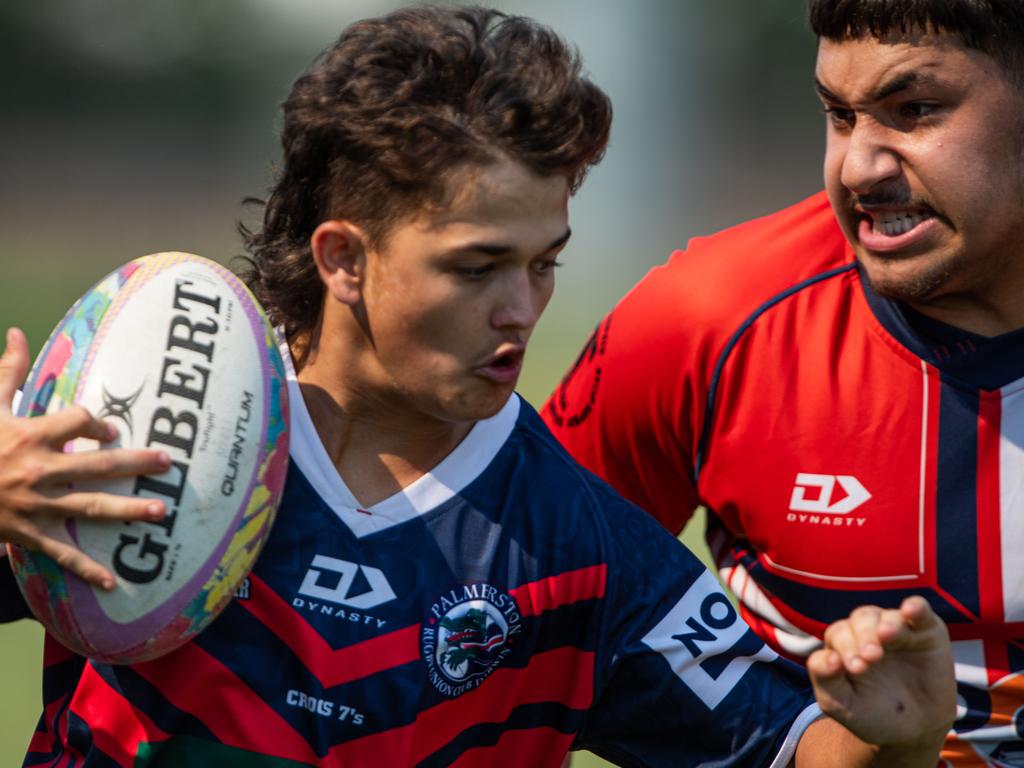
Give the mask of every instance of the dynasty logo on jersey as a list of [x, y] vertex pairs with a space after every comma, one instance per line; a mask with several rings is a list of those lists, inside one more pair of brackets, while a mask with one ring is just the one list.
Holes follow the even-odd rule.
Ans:
[[480, 685], [512, 651], [508, 641], [522, 630], [520, 609], [512, 596], [486, 583], [473, 583], [450, 591], [441, 596], [431, 607], [429, 615], [423, 624], [421, 639], [422, 655], [427, 664], [430, 682], [444, 695], [457, 696]]
[[[818, 512], [832, 514], [848, 514], [859, 507], [871, 498], [871, 494], [856, 477], [848, 475], [829, 475], [806, 473], [797, 473], [790, 503], [790, 510], [798, 512]], [[839, 498], [833, 499], [836, 484], [843, 490]]]
[[867, 521], [866, 516], [849, 514], [871, 499], [872, 495], [858, 479], [851, 475], [831, 475], [797, 472], [786, 518], [787, 522], [793, 523], [839, 527], [863, 527]]
[[[380, 569], [320, 555], [316, 555], [299, 589], [300, 594], [360, 609], [372, 608], [394, 599], [396, 595], [384, 574]], [[369, 589], [357, 595], [350, 595], [356, 575], [360, 570], [369, 584]], [[336, 574], [340, 578], [334, 587], [325, 587], [318, 583], [323, 571]]]
[[[385, 626], [387, 620], [365, 613], [366, 609], [371, 609], [396, 599], [396, 594], [382, 571], [376, 568], [318, 554], [314, 558], [292, 602], [292, 607], [314, 613], [328, 615], [354, 622], [376, 626], [379, 630]], [[363, 585], [356, 585], [357, 578], [361, 573]]]

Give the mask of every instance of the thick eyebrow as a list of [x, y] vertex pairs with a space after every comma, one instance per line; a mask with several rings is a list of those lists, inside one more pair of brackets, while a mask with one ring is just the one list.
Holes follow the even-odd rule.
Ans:
[[915, 71], [911, 71], [897, 76], [891, 80], [882, 84], [871, 94], [871, 98], [876, 101], [882, 100], [892, 95], [916, 85], [928, 84], [936, 82], [936, 78]]
[[[493, 256], [500, 256], [507, 255], [515, 251], [514, 247], [508, 244], [500, 243], [494, 243], [481, 242], [477, 243], [471, 243], [453, 250], [453, 253], [458, 253], [477, 252]], [[567, 229], [564, 234], [557, 238], [548, 245], [544, 252], [550, 252], [562, 246], [568, 241], [572, 234], [571, 229]]]
[[828, 89], [817, 77], [814, 79], [815, 89], [819, 96], [826, 100], [834, 102], [841, 102], [842, 100]]
[[[910, 71], [899, 75], [886, 82], [884, 82], [869, 94], [869, 101], [874, 102], [880, 101], [913, 86], [925, 84], [934, 84], [939, 82], [936, 77], [916, 71]], [[840, 103], [845, 101], [832, 92], [815, 77], [815, 89], [822, 98], [829, 101]]]

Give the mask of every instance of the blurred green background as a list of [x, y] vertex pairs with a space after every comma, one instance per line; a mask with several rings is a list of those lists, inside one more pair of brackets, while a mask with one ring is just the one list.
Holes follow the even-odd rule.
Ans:
[[[65, 309], [100, 276], [133, 257], [163, 250], [187, 250], [229, 263], [241, 251], [235, 229], [244, 195], [262, 195], [270, 182], [277, 149], [277, 108], [297, 73], [349, 23], [402, 5], [376, 0], [56, 0], [8, 0], [0, 5], [0, 92], [0, 326], [19, 325], [27, 331], [34, 355]], [[573, 241], [565, 254], [555, 297], [532, 342], [520, 390], [538, 406], [555, 384], [596, 322], [639, 277], [690, 238], [773, 210], [819, 189], [822, 130], [811, 86], [814, 51], [801, 0], [503, 0], [492, 4], [509, 12], [532, 16], [552, 26], [579, 47], [590, 74], [613, 98], [616, 114], [610, 151], [571, 204]], [[39, 712], [40, 631], [33, 622], [0, 627], [0, 768], [19, 765]], [[697, 520], [683, 537], [699, 549], [702, 525]], [[576, 768], [603, 764], [584, 754], [573, 759]]]

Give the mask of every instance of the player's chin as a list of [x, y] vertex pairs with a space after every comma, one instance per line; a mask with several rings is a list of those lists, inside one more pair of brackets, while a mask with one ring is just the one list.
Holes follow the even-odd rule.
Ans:
[[514, 387], [509, 386], [502, 391], [490, 393], [485, 397], [479, 398], [472, 407], [473, 419], [477, 421], [487, 419], [492, 417], [499, 413], [514, 393]]
[[473, 387], [472, 391], [468, 392], [464, 402], [467, 413], [475, 421], [491, 418], [501, 411], [515, 391], [515, 382], [496, 383], [485, 381]]
[[460, 382], [459, 386], [450, 388], [439, 396], [435, 406], [435, 415], [446, 421], [460, 423], [471, 423], [491, 418], [500, 412], [514, 392], [514, 384], [497, 385], [471, 380], [467, 382]]
[[941, 293], [954, 276], [954, 265], [937, 254], [927, 254], [906, 255], [901, 258], [896, 258], [868, 253], [858, 253], [858, 258], [869, 283], [876, 293], [886, 298], [911, 302], [925, 302]]

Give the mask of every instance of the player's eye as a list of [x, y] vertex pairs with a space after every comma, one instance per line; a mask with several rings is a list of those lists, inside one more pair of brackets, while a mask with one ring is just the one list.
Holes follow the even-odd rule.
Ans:
[[557, 259], [552, 257], [548, 259], [544, 259], [534, 263], [533, 268], [536, 273], [543, 275], [553, 272], [556, 268], [562, 266], [561, 262], [557, 261]]
[[938, 103], [927, 101], [911, 101], [900, 105], [899, 109], [899, 113], [902, 118], [912, 120], [918, 120], [929, 116], [935, 113], [940, 107]]
[[478, 280], [483, 278], [493, 271], [494, 266], [491, 262], [487, 264], [473, 264], [459, 265], [452, 267], [452, 271], [457, 275], [468, 280]]
[[832, 105], [824, 104], [823, 109], [827, 119], [834, 127], [841, 128], [847, 128], [853, 126], [855, 119], [855, 115], [853, 110]]

